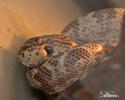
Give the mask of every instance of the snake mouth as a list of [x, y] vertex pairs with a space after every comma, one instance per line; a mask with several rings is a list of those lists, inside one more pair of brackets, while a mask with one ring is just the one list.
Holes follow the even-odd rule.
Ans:
[[41, 68], [39, 67], [43, 66], [44, 62], [45, 64], [48, 59], [44, 59], [44, 60], [37, 64], [38, 65], [32, 65], [34, 66], [30, 65], [25, 67], [27, 71], [31, 70], [35, 68]]

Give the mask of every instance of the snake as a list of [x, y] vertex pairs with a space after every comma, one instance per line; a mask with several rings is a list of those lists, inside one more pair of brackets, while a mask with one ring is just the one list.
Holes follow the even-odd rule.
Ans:
[[31, 86], [32, 87], [43, 91], [50, 95], [57, 94], [61, 93], [71, 86], [81, 78], [91, 71], [92, 68], [95, 68], [95, 66], [103, 61], [108, 58], [109, 59], [113, 52], [119, 44], [121, 36], [123, 19], [125, 11], [125, 9], [123, 8], [109, 8], [105, 9], [102, 9], [93, 11], [87, 14], [86, 15], [76, 19], [70, 23], [64, 28], [60, 34], [56, 34], [39, 36], [28, 39], [20, 48], [17, 53], [20, 62], [24, 65], [25, 65], [26, 75], [27, 79], [28, 79]]

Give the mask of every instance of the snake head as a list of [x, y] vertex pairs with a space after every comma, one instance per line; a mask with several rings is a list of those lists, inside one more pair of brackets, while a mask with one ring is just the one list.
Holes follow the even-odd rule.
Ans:
[[63, 52], [64, 52], [70, 48], [71, 48], [77, 45], [73, 40], [69, 38], [62, 35], [44, 35], [46, 36], [41, 36], [32, 38], [26, 41], [24, 44], [19, 50], [17, 56], [18, 54], [19, 61], [21, 61], [26, 67], [27, 68], [32, 68], [36, 67], [40, 64], [45, 62], [48, 58], [58, 55], [58, 53]]

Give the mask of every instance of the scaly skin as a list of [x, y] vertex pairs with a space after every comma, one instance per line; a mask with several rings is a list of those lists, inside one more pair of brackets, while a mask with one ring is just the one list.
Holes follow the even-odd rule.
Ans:
[[57, 94], [62, 92], [65, 90], [78, 80], [92, 69], [97, 64], [102, 61], [106, 58], [107, 54], [111, 54], [114, 49], [115, 48], [116, 48], [120, 40], [121, 31], [122, 27], [122, 20], [125, 10], [125, 9], [119, 8], [112, 8], [108, 9], [103, 9], [92, 12], [85, 16], [78, 19], [77, 19], [67, 26], [60, 35], [48, 35], [37, 37], [35, 37], [26, 41], [24, 45], [22, 46], [18, 52], [18, 57], [21, 62], [26, 66], [26, 74], [30, 84], [33, 87], [42, 90], [47, 93], [50, 94]]
[[69, 87], [75, 82], [88, 71], [96, 64], [97, 64], [99, 60], [103, 59], [105, 52], [104, 48], [101, 45], [97, 44], [87, 44], [83, 46], [77, 46], [77, 44], [69, 38], [61, 35], [45, 35], [47, 36], [36, 37], [32, 38], [25, 42], [25, 43], [21, 48], [18, 53], [18, 56], [21, 62], [25, 65], [27, 70], [26, 74], [29, 81], [32, 87], [42, 90], [47, 93], [50, 94], [55, 94], [59, 93], [63, 91], [67, 88]]
[[102, 9], [91, 12], [86, 15], [74, 20], [70, 24], [65, 27], [61, 33], [62, 34], [69, 37], [79, 44], [79, 45], [83, 45], [87, 43], [93, 43], [100, 44], [107, 47], [112, 49], [113, 50], [119, 44], [121, 36], [122, 28], [122, 23], [125, 12], [125, 8], [108, 8], [106, 9]]

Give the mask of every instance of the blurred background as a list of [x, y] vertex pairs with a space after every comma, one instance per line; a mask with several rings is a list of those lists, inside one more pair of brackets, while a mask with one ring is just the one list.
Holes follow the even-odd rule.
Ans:
[[[25, 76], [25, 72], [24, 72], [21, 64], [17, 60], [16, 53], [20, 46], [29, 38], [35, 36], [43, 35], [48, 34], [60, 33], [64, 27], [74, 19], [84, 15], [89, 12], [95, 10], [103, 8], [120, 7], [125, 7], [125, 0], [0, 0], [0, 100], [46, 100], [44, 95], [41, 92], [33, 90], [29, 85]], [[124, 79], [125, 73], [125, 63], [124, 58], [125, 60], [124, 33], [123, 35], [123, 39], [120, 46], [110, 60], [104, 62], [98, 65], [96, 69], [91, 72], [85, 79], [80, 81], [75, 84], [65, 93], [61, 95], [61, 100], [125, 100], [125, 77]], [[112, 94], [118, 97], [113, 97], [109, 98], [103, 97], [106, 93], [107, 95]]]

